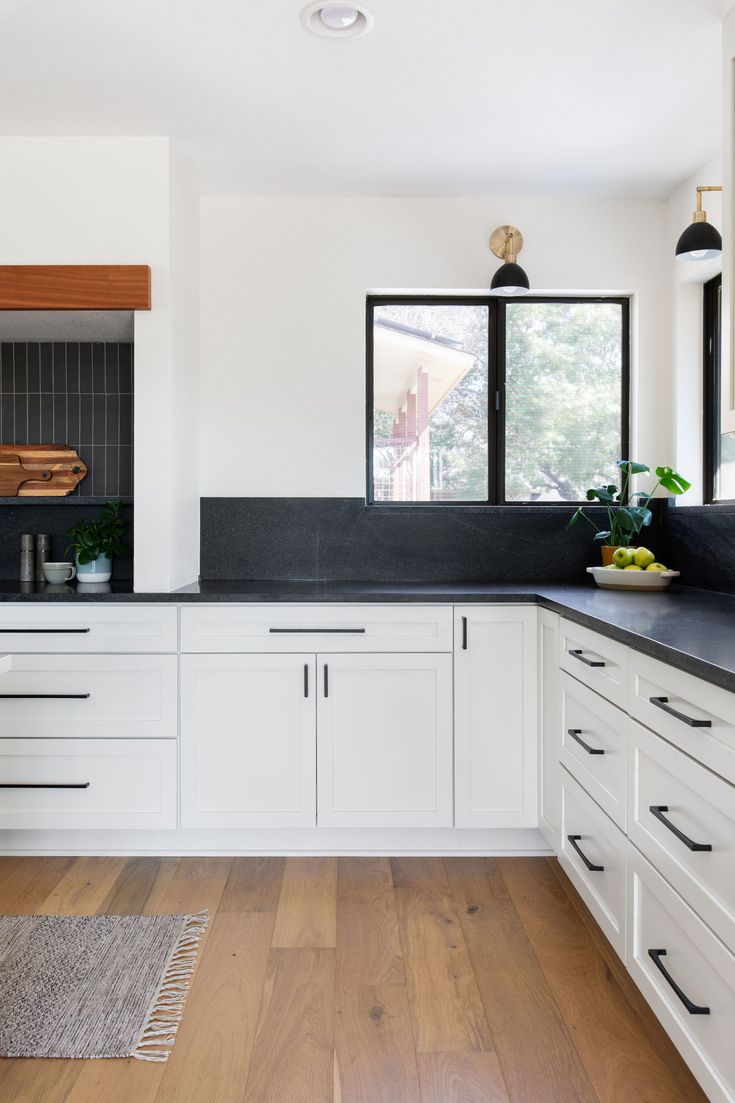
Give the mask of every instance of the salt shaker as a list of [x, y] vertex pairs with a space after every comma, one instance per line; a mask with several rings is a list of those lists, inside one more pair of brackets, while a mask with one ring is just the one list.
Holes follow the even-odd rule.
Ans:
[[34, 560], [34, 538], [33, 534], [23, 534], [20, 538], [20, 548], [19, 579], [21, 583], [34, 582], [35, 567]]
[[43, 570], [43, 564], [49, 559], [50, 551], [50, 536], [47, 534], [37, 534], [35, 538], [35, 581], [40, 582], [46, 581]]

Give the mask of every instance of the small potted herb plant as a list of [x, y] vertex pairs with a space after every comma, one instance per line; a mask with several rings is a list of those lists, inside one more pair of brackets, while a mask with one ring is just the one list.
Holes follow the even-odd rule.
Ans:
[[117, 500], [107, 502], [98, 518], [82, 521], [68, 532], [71, 541], [66, 553], [74, 550], [77, 573], [77, 579], [81, 582], [107, 582], [112, 576], [112, 557], [117, 556], [129, 556], [133, 553], [124, 540], [125, 524], [121, 516], [122, 502]]
[[605, 566], [612, 564], [614, 551], [618, 547], [628, 547], [633, 543], [643, 528], [651, 524], [652, 513], [649, 507], [653, 495], [660, 486], [675, 495], [680, 495], [690, 488], [690, 483], [670, 467], [660, 466], [655, 469], [657, 481], [649, 493], [631, 493], [631, 481], [635, 475], [651, 473], [647, 465], [621, 459], [616, 465], [621, 473], [621, 486], [609, 485], [591, 488], [586, 491], [586, 497], [589, 502], [597, 501], [606, 508], [608, 523], [607, 529], [600, 529], [581, 505], [568, 521], [567, 528], [573, 527], [582, 516], [596, 531], [594, 540], [602, 544], [602, 561]]

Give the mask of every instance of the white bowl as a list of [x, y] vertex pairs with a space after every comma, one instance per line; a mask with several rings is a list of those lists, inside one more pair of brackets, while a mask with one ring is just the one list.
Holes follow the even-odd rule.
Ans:
[[621, 590], [637, 590], [645, 592], [660, 591], [665, 590], [673, 579], [680, 576], [680, 572], [669, 570], [659, 572], [643, 570], [637, 571], [630, 571], [623, 569], [609, 569], [601, 566], [587, 567], [587, 572], [593, 575], [598, 586], [605, 588]]

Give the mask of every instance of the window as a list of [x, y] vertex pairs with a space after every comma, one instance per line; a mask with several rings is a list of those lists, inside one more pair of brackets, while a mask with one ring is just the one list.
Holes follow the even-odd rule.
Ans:
[[580, 501], [589, 486], [616, 480], [615, 462], [628, 451], [629, 300], [602, 298], [502, 300], [494, 297], [404, 297], [372, 296], [367, 303], [368, 389], [368, 502], [375, 504], [408, 503], [422, 504]]
[[708, 503], [735, 500], [735, 433], [721, 434], [721, 276], [719, 275], [704, 284], [703, 313], [704, 343], [704, 459], [704, 501]]

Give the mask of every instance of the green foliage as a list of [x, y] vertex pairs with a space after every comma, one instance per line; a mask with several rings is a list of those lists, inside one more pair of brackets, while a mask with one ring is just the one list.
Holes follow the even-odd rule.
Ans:
[[133, 553], [123, 539], [125, 532], [125, 523], [121, 517], [122, 501], [116, 500], [107, 502], [98, 518], [81, 522], [70, 530], [68, 534], [71, 540], [67, 552], [74, 551], [80, 565], [86, 565], [96, 560], [100, 554], [111, 558], [118, 556], [129, 556]]
[[[567, 528], [573, 527], [582, 517], [597, 531], [593, 540], [611, 545], [629, 546], [643, 529], [650, 525], [653, 517], [649, 504], [656, 490], [661, 486], [672, 494], [679, 495], [689, 489], [691, 484], [682, 476], [670, 467], [660, 466], [655, 469], [657, 481], [649, 493], [632, 493], [631, 480], [635, 475], [651, 473], [647, 465], [627, 460], [619, 460], [616, 465], [621, 473], [621, 487], [611, 484], [591, 488], [586, 491], [586, 499], [591, 502], [596, 501], [606, 508], [608, 519], [608, 529], [601, 530], [587, 514], [582, 506], [577, 509], [568, 522]], [[637, 504], [633, 504], [633, 499], [637, 500]]]

